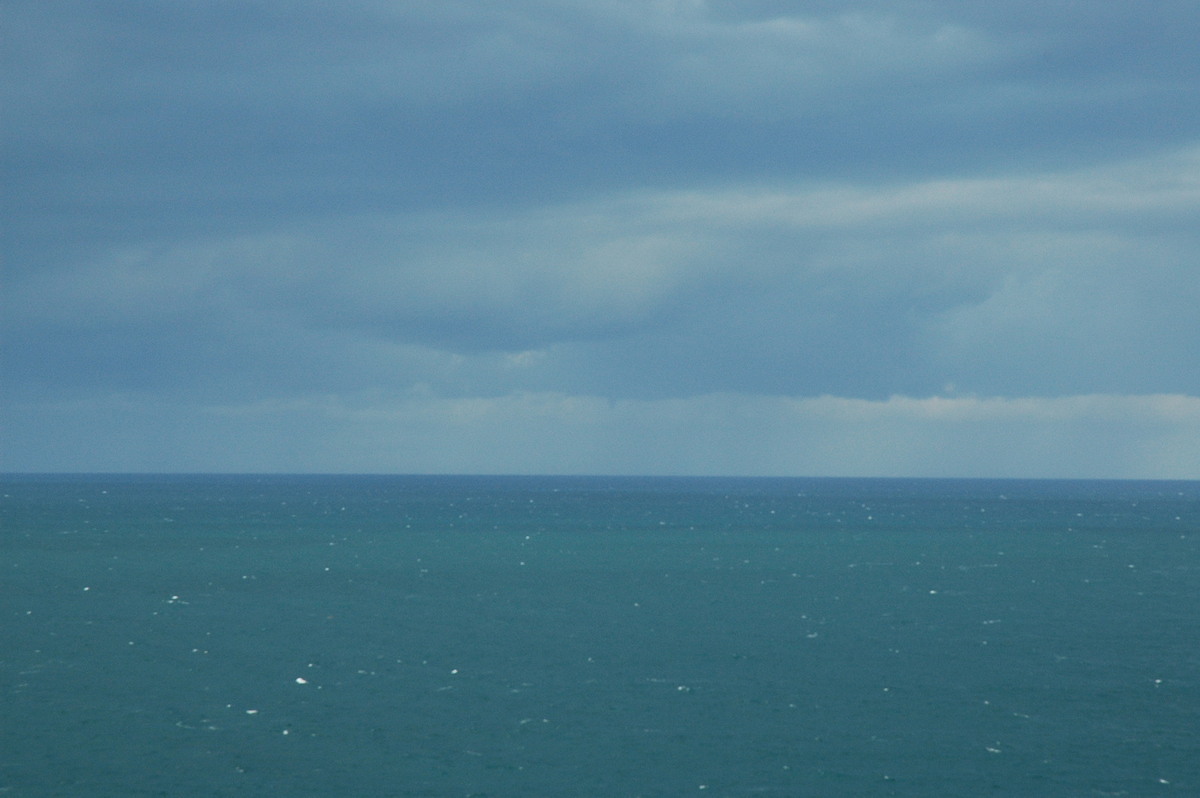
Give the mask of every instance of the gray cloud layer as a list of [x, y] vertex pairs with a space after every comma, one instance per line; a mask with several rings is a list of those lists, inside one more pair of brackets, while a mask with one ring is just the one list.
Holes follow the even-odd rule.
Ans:
[[[105, 458], [34, 455], [67, 413], [92, 419], [100, 449], [139, 451], [133, 438], [98, 431], [119, 427], [175, 425], [180, 468], [284, 468], [277, 458], [252, 458], [205, 436], [247, 435], [212, 420], [239, 406], [307, 435], [311, 468], [518, 470], [714, 470], [698, 460], [569, 456], [547, 463], [536, 458], [562, 407], [621, 407], [588, 429], [620, 441], [667, 435], [666, 407], [687, 419], [704, 409], [726, 468], [746, 472], [821, 468], [780, 455], [759, 470], [746, 465], [764, 440], [811, 428], [773, 410], [771, 432], [731, 410], [828, 395], [890, 408], [888, 396], [1033, 397], [1092, 414], [1069, 396], [1151, 397], [1200, 395], [1200, 239], [1199, 7], [1193, 2], [1078, 4], [687, 2], [342, 3], [102, 2], [7, 3], [0, 14], [14, 44], [3, 57], [4, 396], [29, 429], [10, 434], [10, 467], [104, 467]], [[475, 400], [522, 414], [508, 458], [397, 460], [358, 453], [333, 407], [375, 408], [369, 438], [428, 411], [450, 448], [481, 433], [428, 408]], [[902, 446], [886, 458], [866, 457], [875, 473], [972, 473], [968, 464], [929, 463]], [[1195, 462], [1172, 455], [1172, 471], [1151, 470], [1143, 453], [1110, 473], [1200, 474]], [[1154, 439], [1182, 452], [1198, 433], [1188, 414]], [[150, 456], [112, 458], [113, 468], [173, 467]], [[1096, 472], [1087, 461], [1064, 454], [1054, 473]], [[991, 440], [982, 421], [955, 434]], [[861, 471], [835, 458], [829, 468]]]

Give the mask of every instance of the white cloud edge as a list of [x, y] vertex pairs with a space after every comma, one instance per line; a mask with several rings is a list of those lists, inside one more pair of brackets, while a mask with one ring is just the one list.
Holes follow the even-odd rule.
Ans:
[[299, 412], [312, 412], [351, 421], [391, 421], [415, 413], [426, 417], [439, 416], [447, 420], [472, 419], [515, 412], [582, 422], [648, 412], [658, 416], [720, 416], [748, 409], [770, 409], [800, 418], [823, 418], [847, 421], [873, 421], [901, 419], [920, 421], [973, 422], [1022, 419], [1043, 422], [1067, 422], [1075, 420], [1130, 421], [1200, 424], [1200, 397], [1180, 394], [1115, 395], [1095, 394], [1053, 397], [893, 396], [880, 400], [825, 395], [809, 397], [712, 393], [690, 397], [646, 400], [631, 399], [611, 400], [603, 397], [555, 392], [520, 391], [493, 397], [438, 397], [418, 390], [406, 396], [364, 403], [333, 395], [210, 406], [203, 411], [214, 415], [245, 416]]
[[300, 419], [337, 428], [344, 458], [335, 470], [484, 473], [596, 473], [600, 474], [1046, 477], [1200, 479], [1200, 397], [1176, 394], [1042, 397], [892, 397], [874, 400], [828, 396], [804, 397], [715, 393], [683, 398], [634, 400], [549, 392], [516, 392], [493, 397], [444, 398], [426, 395], [367, 400], [330, 396], [208, 409], [209, 413], [245, 420], [284, 417], [288, 426]]

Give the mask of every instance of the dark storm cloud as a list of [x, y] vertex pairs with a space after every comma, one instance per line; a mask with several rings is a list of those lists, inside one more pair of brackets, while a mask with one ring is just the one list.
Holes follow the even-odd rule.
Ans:
[[140, 237], [210, 229], [237, 229], [315, 214], [465, 203], [527, 203], [611, 188], [811, 177], [858, 178], [996, 169], [1021, 161], [1094, 159], [1133, 148], [1167, 146], [1191, 139], [1196, 129], [1196, 54], [1181, 31], [1197, 29], [1195, 5], [1166, 3], [1153, 6], [1006, 5], [1004, 13], [963, 10], [961, 3], [848, 7], [837, 3], [814, 17], [809, 5], [738, 9], [738, 5], [615, 3], [410, 4], [412, 3], [10, 3], [7, 14], [17, 45], [8, 60], [10, 210], [34, 241]]

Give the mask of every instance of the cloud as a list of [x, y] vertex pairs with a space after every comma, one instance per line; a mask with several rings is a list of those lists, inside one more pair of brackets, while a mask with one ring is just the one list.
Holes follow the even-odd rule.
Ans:
[[[1041, 398], [892, 398], [878, 401], [832, 397], [796, 398], [713, 394], [682, 399], [612, 401], [601, 397], [543, 393], [447, 399], [419, 391], [405, 395], [310, 396], [240, 405], [218, 405], [184, 408], [128, 397], [17, 408], [16, 418], [29, 424], [14, 425], [7, 433], [11, 447], [26, 449], [25, 429], [54, 427], [59, 433], [41, 444], [28, 467], [83, 470], [221, 470], [234, 461], [251, 471], [691, 474], [1149, 478], [1196, 479], [1200, 471], [1200, 399], [1180, 395]], [[100, 430], [108, 454], [73, 446], [77, 434], [93, 437]], [[123, 424], [97, 423], [116, 418]]]
[[961, 3], [894, 4], [628, 3], [515, 2], [504, 4], [293, 3], [285, 7], [200, 1], [183, 6], [110, 0], [48, 4], [20, 1], [4, 4], [6, 29], [15, 31], [0, 89], [6, 99], [6, 169], [19, 236], [8, 242], [17, 268], [39, 248], [89, 238], [114, 240], [309, 220], [315, 215], [449, 205], [534, 203], [631, 187], [701, 185], [715, 181], [915, 175], [934, 170], [963, 174], [1023, 163], [1078, 163], [1193, 141], [1198, 115], [1190, 94], [1200, 66], [1182, 31], [1196, 29], [1195, 4], [1164, 2], [1132, 12], [1054, 4], [1007, 4], [1003, 14], [965, 9]]
[[[882, 397], [898, 391], [918, 395], [942, 392], [949, 383], [965, 393], [1045, 395], [1152, 391], [1200, 393], [1200, 374], [1190, 342], [1200, 338], [1200, 284], [1192, 265], [1200, 222], [1200, 159], [1189, 149], [1095, 169], [896, 184], [802, 183], [787, 187], [632, 192], [536, 208], [348, 216], [245, 235], [184, 239], [109, 250], [97, 258], [15, 279], [9, 288], [8, 326], [24, 330], [28, 362], [61, 363], [68, 340], [93, 363], [110, 363], [97, 377], [114, 390], [138, 389], [142, 365], [189, 388], [196, 379], [213, 385], [248, 369], [289, 388], [305, 381], [296, 361], [307, 361], [310, 387], [337, 373], [349, 391], [378, 384], [383, 361], [393, 365], [387, 387], [429, 383], [454, 392], [468, 371], [476, 390], [580, 390], [615, 398], [684, 396], [717, 391]], [[537, 352], [536, 362], [517, 373], [501, 366], [504, 355]], [[111, 362], [118, 350], [134, 370]], [[89, 372], [76, 368], [62, 378], [77, 379]], [[424, 354], [393, 358], [386, 350]]]
[[[61, 423], [66, 406], [97, 422], [89, 446], [124, 457], [104, 440], [129, 442], [128, 462], [159, 462], [123, 430], [136, 419], [168, 441], [198, 413], [213, 442], [179, 441], [195, 462], [267, 462], [220, 436], [284, 450], [284, 422], [332, 425], [304, 439], [308, 459], [339, 468], [334, 439], [368, 461], [381, 428], [327, 408], [401, 413], [395, 422], [444, 456], [423, 462], [428, 469], [500, 462], [509, 443], [514, 465], [689, 470], [671, 414], [713, 426], [688, 456], [753, 473], [757, 467], [740, 435], [767, 447], [775, 439], [731, 408], [753, 408], [789, 430], [782, 407], [828, 395], [878, 411], [898, 397], [940, 396], [982, 414], [973, 395], [1059, 403], [1081, 396], [1199, 396], [1200, 282], [1194, 268], [1200, 248], [1200, 54], [1189, 36], [1200, 24], [1200, 5], [1170, 0], [1147, 7], [1021, 1], [998, 7], [950, 2], [518, 0], [506, 4], [381, 2], [262, 4], [15, 0], [0, 7], [0, 24], [13, 33], [0, 70], [3, 257], [3, 399], [39, 424]], [[894, 418], [867, 440], [847, 421], [816, 460], [771, 459], [772, 469], [897, 470], [901, 451], [936, 472], [950, 463], [907, 441], [915, 432], [984, 441], [984, 424], [1025, 436], [1036, 421]], [[1079, 430], [1102, 420], [1059, 421], [1081, 472], [1093, 467]], [[274, 407], [261, 434], [213, 407]], [[558, 443], [543, 443], [539, 413], [559, 424], [594, 413]], [[509, 436], [437, 415], [453, 409], [512, 431]], [[1154, 450], [1148, 424], [1128, 416], [1129, 439]], [[418, 426], [460, 434], [436, 446]], [[628, 442], [640, 436], [656, 449], [632, 458]], [[43, 462], [31, 438], [17, 461]]]

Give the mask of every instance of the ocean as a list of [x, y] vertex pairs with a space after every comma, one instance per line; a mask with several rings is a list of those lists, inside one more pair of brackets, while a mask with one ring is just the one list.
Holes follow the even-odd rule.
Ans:
[[0, 796], [586, 796], [1200, 796], [1200, 482], [368, 476], [7, 476], [0, 478]]

